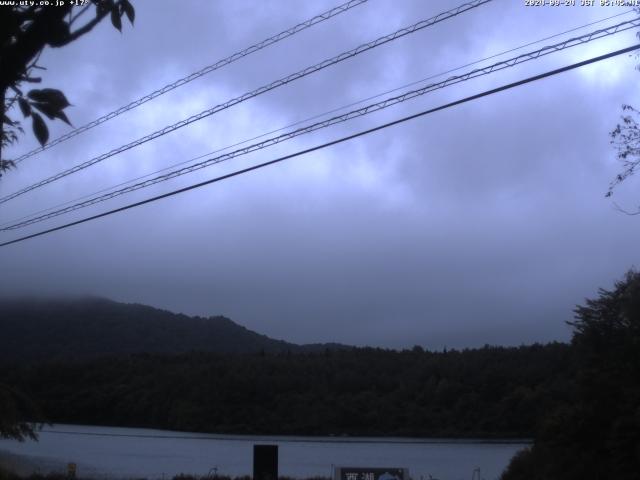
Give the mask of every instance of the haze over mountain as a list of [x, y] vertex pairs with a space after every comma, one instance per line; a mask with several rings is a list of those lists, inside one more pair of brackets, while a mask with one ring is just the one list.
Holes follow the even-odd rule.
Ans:
[[138, 353], [180, 353], [194, 351], [225, 353], [239, 353], [323, 350], [337, 345], [310, 345], [302, 346], [270, 338], [247, 329], [222, 316], [214, 316], [207, 318], [189, 316], [138, 304], [126, 304], [95, 297], [70, 299], [24, 299], [0, 301], [0, 330], [4, 347], [0, 351], [0, 361], [33, 361], [63, 359], [82, 359], [110, 355], [124, 355]]

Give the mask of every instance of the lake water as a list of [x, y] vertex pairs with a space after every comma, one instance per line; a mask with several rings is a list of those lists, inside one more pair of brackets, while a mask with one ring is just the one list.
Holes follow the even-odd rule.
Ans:
[[527, 446], [527, 443], [449, 440], [445, 439], [431, 440], [404, 438], [244, 436], [186, 433], [156, 430], [68, 425], [46, 426], [40, 434], [40, 440], [23, 442], [0, 440], [0, 452], [5, 452], [4, 459], [25, 461], [43, 473], [50, 471], [64, 471], [68, 462], [76, 462], [79, 476], [160, 479], [182, 473], [201, 475], [212, 473], [234, 476], [251, 475], [253, 444], [277, 444], [279, 448], [279, 475], [301, 478], [315, 476], [331, 476], [333, 466], [399, 467], [408, 468], [412, 479], [427, 479], [429, 475], [440, 480], [470, 480], [474, 468], [480, 468], [482, 478], [492, 480], [497, 478], [517, 451]]

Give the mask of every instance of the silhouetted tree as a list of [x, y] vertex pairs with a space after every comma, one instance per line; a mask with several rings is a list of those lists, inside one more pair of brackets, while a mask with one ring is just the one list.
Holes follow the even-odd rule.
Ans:
[[[611, 197], [616, 186], [617, 186], [635, 173], [640, 166], [640, 113], [637, 109], [630, 105], [624, 104], [622, 108], [621, 122], [610, 132], [611, 142], [617, 150], [618, 159], [622, 161], [623, 167], [623, 171], [617, 175], [611, 183], [605, 197]], [[640, 214], [640, 206], [636, 211], [631, 212], [620, 209], [628, 214], [635, 215]], [[636, 8], [635, 12], [640, 15], [640, 8]], [[635, 68], [640, 71], [640, 65]], [[640, 40], [640, 32], [637, 35]]]
[[[58, 119], [70, 123], [64, 111], [70, 104], [64, 94], [59, 90], [50, 88], [23, 90], [22, 83], [41, 83], [41, 78], [34, 76], [33, 71], [42, 68], [38, 64], [39, 57], [45, 47], [59, 48], [68, 45], [88, 33], [105, 18], [109, 16], [114, 27], [120, 31], [122, 27], [121, 16], [126, 15], [130, 22], [134, 21], [135, 11], [129, 0], [84, 0], [80, 1], [67, 1], [60, 5], [52, 6], [28, 5], [3, 6], [0, 17], [0, 93], [3, 109], [0, 119], [0, 175], [15, 164], [2, 156], [2, 148], [17, 141], [19, 133], [24, 133], [20, 121], [10, 116], [11, 107], [17, 102], [23, 116], [31, 118], [33, 132], [42, 146], [48, 141], [49, 135], [48, 129], [42, 115], [51, 120]], [[89, 20], [88, 15], [93, 9], [93, 17]]]
[[515, 457], [502, 480], [539, 479], [551, 480], [596, 479], [636, 480], [640, 471], [640, 272], [629, 271], [623, 281], [617, 282], [613, 291], [599, 290], [599, 297], [575, 309], [576, 320], [570, 323], [574, 329], [572, 344], [577, 358], [576, 397], [573, 402], [556, 409], [547, 416], [532, 448]]
[[[623, 164], [623, 171], [617, 175], [615, 179], [611, 182], [609, 189], [606, 195], [608, 197], [612, 196], [614, 188], [628, 178], [633, 175], [640, 166], [640, 112], [630, 105], [622, 105], [623, 113], [621, 121], [611, 133], [612, 143], [617, 148], [617, 155]], [[640, 207], [634, 212], [625, 212], [634, 215], [640, 214]]]
[[35, 421], [41, 414], [37, 406], [26, 396], [17, 390], [4, 384], [0, 383], [0, 438], [10, 438], [22, 441], [28, 438], [37, 439], [36, 433], [38, 425]]

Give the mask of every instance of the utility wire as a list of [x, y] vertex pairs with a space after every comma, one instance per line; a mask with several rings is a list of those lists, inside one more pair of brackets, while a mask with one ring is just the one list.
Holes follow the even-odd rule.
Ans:
[[421, 79], [359, 100], [312, 116], [261, 134], [191, 158], [125, 181], [50, 207], [7, 221], [0, 223], [0, 231], [4, 226], [30, 218], [91, 197], [158, 174], [177, 167], [191, 163], [206, 157], [250, 142], [326, 116], [383, 96], [387, 95], [441, 76], [458, 71], [464, 68], [482, 63], [486, 61], [550, 39], [556, 38], [575, 31], [607, 21], [614, 18], [634, 13], [632, 9], [627, 11], [607, 17], [540, 39], [486, 57]]
[[427, 77], [374, 95], [313, 116], [235, 143], [168, 166], [158, 170], [148, 173], [91, 193], [32, 213], [0, 224], [0, 232], [4, 226], [19, 222], [28, 218], [66, 206], [94, 196], [152, 176], [182, 165], [188, 164], [206, 157], [250, 142], [326, 116], [360, 104], [365, 102], [424, 82], [483, 62], [542, 42], [551, 39], [556, 38], [575, 31], [607, 21], [614, 18], [634, 13], [632, 9], [627, 11], [607, 17], [549, 36], [524, 44], [460, 66]]
[[431, 84], [360, 108], [266, 140], [203, 161], [99, 196], [38, 216], [6, 226], [1, 227], [0, 231], [7, 231], [25, 227], [37, 223], [129, 193], [165, 181], [178, 177], [239, 156], [245, 155], [294, 138], [301, 135], [309, 133], [390, 107], [433, 91], [519, 65], [525, 62], [537, 59], [543, 56], [640, 26], [640, 17], [632, 20], [627, 21], [552, 45], [474, 70], [458, 76], [452, 76], [441, 82]]
[[443, 110], [513, 88], [607, 59], [640, 49], [640, 43], [632, 46], [602, 55], [517, 81], [433, 108], [344, 137], [259, 164], [239, 170], [179, 189], [92, 216], [2, 243], [0, 243], [0, 247], [6, 246], [94, 220], [150, 203], [211, 184], [256, 170], [341, 143], [436, 112]]
[[368, 1], [369, 0], [350, 0], [342, 4], [257, 43], [203, 68], [202, 69], [150, 93], [63, 135], [51, 141], [44, 145], [26, 153], [15, 159], [13, 163], [18, 163], [28, 158], [91, 129], [168, 92], [254, 53], [279, 42], [304, 30], [345, 12]]
[[35, 189], [87, 168], [108, 158], [155, 139], [252, 98], [282, 86], [377, 47], [416, 32], [490, 2], [491, 0], [474, 0], [425, 20], [420, 21], [410, 26], [406, 27], [367, 43], [361, 45], [353, 49], [287, 76], [247, 93], [180, 121], [125, 145], [119, 147], [50, 177], [49, 177], [7, 196], [0, 198], [0, 204], [4, 203]]
[[[362, 437], [323, 437], [290, 438], [270, 435], [264, 436], [247, 437], [245, 436], [230, 437], [226, 435], [214, 434], [160, 434], [130, 433], [71, 431], [60, 430], [40, 429], [38, 433], [79, 436], [102, 437], [121, 437], [134, 438], [187, 440], [232, 441], [244, 442], [251, 441], [252, 438], [277, 438], [276, 442], [283, 443], [322, 443], [373, 444], [383, 443], [402, 444], [431, 444], [436, 443], [440, 444], [453, 443], [458, 443], [458, 440], [405, 438], [386, 438], [378, 439]], [[501, 440], [490, 442], [498, 444], [506, 444], [523, 443], [522, 440]], [[474, 440], [478, 442], [486, 443], [486, 440]]]
[[607, 21], [614, 18], [635, 13], [632, 9], [566, 30], [562, 32], [520, 45], [463, 65], [399, 86], [330, 110], [260, 134], [191, 158], [148, 173], [64, 202], [0, 223], [0, 232], [2, 227], [72, 204], [91, 197], [169, 170], [173, 168], [188, 164], [206, 157], [253, 141], [329, 115], [363, 103], [370, 100], [381, 97], [447, 74], [455, 72], [467, 67], [479, 64], [484, 62], [547, 40], [559, 37], [575, 31]]

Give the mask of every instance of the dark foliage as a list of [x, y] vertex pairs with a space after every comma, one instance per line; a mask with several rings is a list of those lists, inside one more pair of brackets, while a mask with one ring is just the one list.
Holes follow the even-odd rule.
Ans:
[[32, 74], [35, 69], [45, 70], [37, 64], [44, 47], [59, 48], [68, 45], [88, 33], [109, 15], [112, 25], [121, 32], [123, 14], [133, 24], [135, 16], [134, 6], [127, 0], [89, 0], [84, 6], [76, 5], [72, 2], [62, 2], [58, 5], [41, 5], [41, 2], [17, 2], [11, 6], [3, 6], [0, 18], [0, 96], [2, 100], [2, 114], [0, 118], [0, 174], [14, 166], [14, 162], [2, 156], [3, 147], [16, 142], [23, 129], [19, 120], [12, 118], [11, 109], [16, 101], [24, 118], [31, 117], [32, 129], [39, 143], [43, 145], [49, 140], [49, 130], [41, 114], [45, 115], [49, 120], [59, 119], [70, 125], [64, 109], [71, 105], [60, 90], [50, 88], [23, 90], [22, 84], [40, 83], [42, 79]]
[[[628, 178], [633, 175], [640, 166], [640, 114], [638, 110], [629, 105], [623, 105], [623, 114], [620, 122], [610, 134], [612, 143], [618, 151], [618, 159], [622, 162], [624, 169], [611, 183], [606, 195], [608, 197], [612, 196], [614, 188]], [[640, 213], [640, 209], [635, 213]]]
[[572, 345], [576, 358], [576, 397], [575, 402], [556, 407], [544, 421], [532, 449], [516, 456], [502, 480], [539, 479], [551, 480], [596, 479], [636, 480], [640, 473], [640, 273], [631, 271], [612, 291], [601, 290], [598, 298], [576, 309], [576, 320], [570, 323], [574, 328]]
[[202, 432], [324, 435], [375, 435], [489, 437], [530, 437], [546, 411], [572, 402], [571, 348], [564, 343], [513, 348], [491, 347], [465, 351], [429, 352], [418, 348], [401, 352], [375, 349], [326, 350], [322, 353], [268, 353], [225, 355], [195, 352], [174, 356], [145, 354], [126, 357], [98, 359], [86, 362], [60, 362], [18, 367], [7, 366], [0, 368], [0, 377], [17, 386], [40, 403], [49, 422], [148, 427]]
[[4, 384], [0, 383], [0, 438], [13, 438], [22, 441], [28, 438], [37, 440], [36, 432], [38, 425], [25, 419], [41, 417], [42, 413], [33, 401], [16, 389]]
[[[640, 166], [640, 113], [637, 109], [630, 105], [622, 105], [622, 113], [621, 120], [610, 133], [611, 141], [617, 151], [617, 155], [623, 166], [623, 171], [617, 175], [610, 183], [609, 188], [605, 196], [611, 197], [616, 187], [636, 172]], [[631, 212], [620, 209], [622, 212], [632, 215], [640, 215], [640, 207], [636, 210]], [[640, 6], [634, 9], [637, 14], [640, 14]], [[640, 71], [640, 65], [636, 65], [636, 69]], [[640, 32], [635, 35], [640, 39]], [[640, 54], [636, 53], [636, 57], [640, 58]]]

